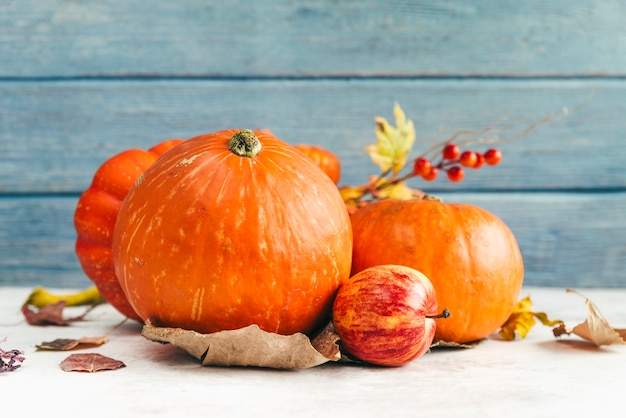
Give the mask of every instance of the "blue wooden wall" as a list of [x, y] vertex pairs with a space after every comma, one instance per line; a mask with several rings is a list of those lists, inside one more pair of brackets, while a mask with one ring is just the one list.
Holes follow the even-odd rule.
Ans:
[[96, 168], [111, 155], [131, 147], [146, 148], [167, 138], [191, 136], [225, 128], [267, 128], [290, 143], [316, 143], [335, 151], [343, 161], [342, 184], [359, 184], [376, 171], [363, 147], [375, 141], [373, 117], [393, 118], [393, 105], [397, 101], [417, 126], [416, 152], [461, 129], [482, 129], [496, 122], [533, 121], [551, 114], [559, 116], [518, 141], [500, 146], [505, 158], [499, 167], [468, 173], [464, 182], [411, 183], [448, 200], [475, 203], [501, 216], [517, 236], [526, 262], [526, 285], [610, 287], [626, 286], [626, 138], [626, 1], [459, 1], [361, 0], [272, 1], [140, 0], [124, 1], [0, 0], [0, 285], [81, 287], [89, 284], [74, 255], [73, 212], [78, 196], [88, 185]]

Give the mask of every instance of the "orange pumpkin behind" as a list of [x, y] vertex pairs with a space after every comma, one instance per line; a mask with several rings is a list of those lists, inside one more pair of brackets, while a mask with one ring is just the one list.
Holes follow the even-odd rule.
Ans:
[[341, 164], [338, 156], [326, 148], [319, 146], [307, 144], [296, 144], [295, 147], [302, 151], [314, 161], [331, 179], [335, 184], [339, 183], [341, 175]]
[[463, 343], [483, 338], [500, 328], [511, 314], [520, 292], [523, 280], [524, 270], [522, 256], [514, 235], [504, 222], [490, 212], [476, 206], [467, 204], [449, 204], [438, 201], [420, 200], [377, 200], [361, 208], [351, 215], [354, 237], [353, 274], [371, 266], [383, 264], [400, 264], [419, 270], [429, 278], [435, 287], [439, 308], [449, 308], [450, 318], [437, 320], [436, 340]]
[[74, 223], [77, 234], [75, 249], [76, 254], [83, 271], [96, 286], [104, 299], [125, 316], [136, 320], [140, 319], [128, 302], [120, 286], [114, 271], [112, 249], [113, 232], [118, 212], [123, 200], [138, 177], [162, 155], [183, 141], [182, 139], [172, 139], [160, 143], [147, 150], [129, 149], [111, 157], [98, 168], [89, 187], [80, 195], [74, 214]]

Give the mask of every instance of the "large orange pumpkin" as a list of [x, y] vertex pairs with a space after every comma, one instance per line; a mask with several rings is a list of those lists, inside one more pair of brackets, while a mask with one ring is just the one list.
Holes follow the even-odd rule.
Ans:
[[225, 130], [189, 139], [151, 166], [131, 191], [120, 209], [113, 240], [115, 265], [120, 284], [136, 312], [143, 318], [158, 326], [178, 327], [204, 333], [240, 328], [254, 324], [266, 331], [282, 334], [309, 333], [329, 318], [332, 302], [338, 288], [349, 278], [352, 253], [352, 235], [350, 221], [342, 199], [334, 183], [304, 154], [267, 132]]
[[309, 144], [296, 144], [295, 147], [302, 151], [312, 159], [331, 179], [335, 184], [339, 183], [341, 175], [341, 165], [339, 157], [331, 151], [323, 147]]
[[128, 302], [119, 284], [115, 273], [112, 252], [112, 243], [114, 226], [121, 203], [136, 180], [156, 159], [184, 140], [173, 139], [162, 142], [147, 150], [129, 149], [113, 156], [103, 163], [96, 171], [90, 185], [80, 196], [74, 214], [74, 223], [77, 234], [75, 251], [80, 264], [87, 277], [95, 284], [103, 298], [124, 315], [136, 320], [140, 319]]
[[509, 317], [519, 296], [523, 280], [524, 269], [521, 253], [514, 235], [504, 222], [492, 213], [471, 204], [448, 204], [440, 201], [420, 200], [390, 200], [375, 201], [351, 214], [354, 238], [353, 263], [353, 274], [371, 266], [383, 264], [399, 264], [415, 268], [430, 278], [435, 288], [439, 305], [442, 309], [447, 307], [451, 314], [450, 318], [437, 320], [436, 340], [463, 343], [484, 338], [498, 329]]

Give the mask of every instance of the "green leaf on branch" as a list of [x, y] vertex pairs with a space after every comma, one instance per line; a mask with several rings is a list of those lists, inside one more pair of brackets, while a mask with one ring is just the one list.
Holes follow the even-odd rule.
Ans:
[[382, 173], [392, 172], [393, 175], [397, 175], [405, 165], [408, 156], [415, 140], [415, 134], [414, 125], [411, 120], [407, 120], [405, 114], [397, 102], [394, 107], [394, 113], [396, 126], [391, 126], [386, 119], [379, 117], [375, 117], [377, 143], [367, 146], [366, 150], [374, 163], [380, 167]]

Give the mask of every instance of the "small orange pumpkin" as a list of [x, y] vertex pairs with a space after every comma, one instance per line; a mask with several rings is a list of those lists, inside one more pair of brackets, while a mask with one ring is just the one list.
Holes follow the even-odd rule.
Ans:
[[336, 186], [307, 156], [267, 132], [226, 130], [193, 137], [165, 155], [149, 168], [129, 193], [120, 210], [114, 234], [113, 251], [117, 276], [130, 303], [141, 318], [159, 326], [176, 327], [206, 333], [239, 328], [254, 324], [266, 331], [281, 334], [310, 333], [329, 318], [332, 302], [338, 288], [349, 278], [352, 253], [352, 235], [349, 217]]
[[303, 152], [313, 160], [331, 179], [335, 184], [339, 183], [341, 175], [341, 165], [338, 156], [326, 148], [319, 146], [307, 144], [298, 144], [294, 146]]
[[114, 271], [112, 248], [113, 231], [120, 206], [134, 182], [159, 157], [184, 140], [172, 139], [156, 145], [148, 150], [132, 149], [124, 151], [110, 158], [101, 165], [95, 173], [91, 184], [80, 196], [74, 214], [74, 223], [77, 234], [75, 251], [80, 264], [87, 277], [93, 281], [104, 299], [125, 316], [137, 320], [141, 320], [129, 304], [119, 284]]
[[509, 317], [519, 296], [523, 280], [524, 268], [521, 253], [514, 235], [504, 222], [492, 213], [471, 204], [448, 204], [440, 201], [420, 200], [389, 200], [376, 201], [357, 210], [351, 216], [354, 238], [353, 263], [353, 274], [371, 266], [383, 264], [398, 264], [408, 266], [418, 270], [429, 277], [435, 288], [440, 308], [448, 308], [451, 316], [444, 320], [437, 320], [436, 340], [463, 343], [484, 338], [498, 329]]

